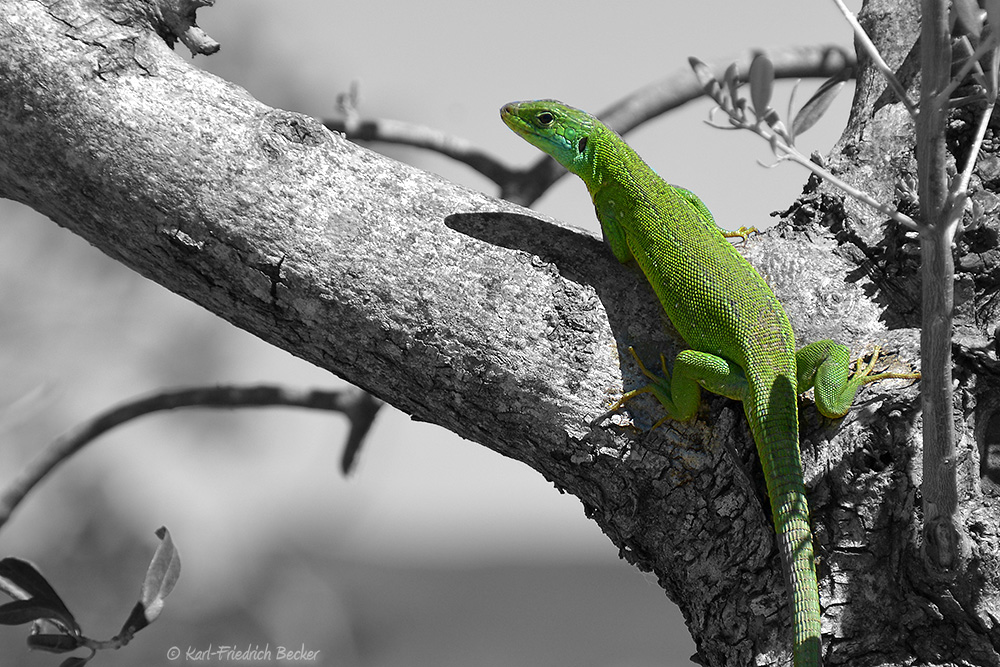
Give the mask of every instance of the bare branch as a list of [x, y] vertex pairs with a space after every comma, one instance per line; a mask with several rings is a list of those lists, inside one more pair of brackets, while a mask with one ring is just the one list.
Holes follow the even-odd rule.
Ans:
[[[754, 64], [769, 63], [759, 66], [757, 78], [751, 81], [751, 95], [755, 97], [752, 108], [753, 119], [746, 113], [747, 101], [740, 93], [737, 84], [732, 80], [733, 64], [726, 71], [728, 93], [723, 93], [722, 84], [702, 61], [696, 58], [688, 59], [703, 91], [717, 102], [718, 107], [728, 115], [729, 127], [715, 123], [711, 115], [706, 123], [717, 129], [741, 129], [751, 131], [767, 141], [779, 161], [790, 160], [803, 166], [857, 200], [869, 206], [898, 222], [908, 229], [915, 231], [919, 228], [911, 218], [894, 207], [879, 201], [871, 195], [839, 178], [826, 168], [803, 155], [794, 145], [794, 137], [785, 126], [776, 112], [772, 108], [761, 109], [761, 105], [767, 105], [773, 80], [769, 58], [763, 54], [754, 59]], [[845, 78], [847, 74], [841, 73], [837, 78]], [[766, 92], [755, 88], [766, 88]]]
[[[342, 108], [344, 118], [323, 120], [328, 129], [340, 132], [353, 141], [374, 141], [409, 145], [439, 152], [468, 165], [500, 185], [500, 197], [528, 207], [567, 172], [548, 156], [541, 157], [527, 169], [511, 169], [465, 140], [439, 130], [395, 120], [358, 118], [353, 108]], [[611, 105], [599, 115], [608, 126], [623, 134], [649, 120], [705, 95], [688, 67], [679, 69], [664, 79], [639, 89]], [[774, 78], [829, 77], [856, 63], [854, 56], [839, 46], [815, 46], [787, 47], [768, 52], [774, 67]], [[720, 63], [736, 62], [745, 73], [756, 52], [745, 51], [729, 59], [719, 59]]]
[[877, 200], [868, 193], [853, 186], [803, 155], [796, 149], [780, 141], [773, 144], [780, 153], [778, 159], [789, 159], [799, 164], [843, 191], [848, 195], [867, 205], [912, 231], [918, 231], [919, 227], [914, 220], [894, 207]]
[[162, 0], [155, 5], [157, 12], [157, 17], [156, 27], [163, 38], [172, 46], [177, 38], [184, 43], [193, 55], [211, 55], [219, 50], [220, 44], [197, 26], [195, 14], [199, 8], [213, 5], [216, 0]]
[[498, 184], [502, 184], [511, 178], [512, 170], [468, 141], [450, 134], [443, 130], [392, 119], [363, 119], [347, 117], [340, 119], [324, 119], [323, 123], [330, 130], [342, 133], [346, 138], [356, 142], [369, 141], [411, 146], [437, 152], [469, 166]]
[[298, 407], [342, 412], [350, 419], [350, 430], [342, 461], [343, 472], [348, 472], [364, 437], [383, 402], [356, 388], [333, 391], [321, 390], [296, 390], [274, 386], [217, 386], [180, 389], [160, 392], [134, 399], [112, 408], [81, 424], [55, 441], [30, 463], [0, 495], [0, 528], [6, 523], [15, 509], [30, 491], [55, 468], [99, 436], [120, 425], [137, 418], [154, 412], [184, 408], [240, 408], [274, 406]]
[[855, 16], [846, 6], [842, 0], [833, 0], [853, 30], [857, 39], [876, 67], [883, 75], [912, 118], [916, 118], [918, 112], [916, 107], [909, 99], [903, 86], [885, 61], [881, 54]]
[[[642, 88], [614, 103], [597, 115], [611, 128], [623, 135], [650, 119], [704, 96], [704, 92], [689, 67], [682, 67], [663, 79]], [[837, 45], [787, 47], [767, 51], [774, 65], [774, 76], [781, 79], [812, 77], [827, 78], [856, 63], [855, 56]], [[513, 181], [503, 184], [500, 196], [528, 207], [543, 194], [552, 184], [567, 172], [551, 158], [543, 155], [531, 167], [516, 174]], [[740, 72], [748, 72], [750, 64], [758, 51], [743, 51], [729, 58], [722, 58], [714, 69], [717, 78], [723, 78], [725, 69], [732, 63], [736, 63]]]

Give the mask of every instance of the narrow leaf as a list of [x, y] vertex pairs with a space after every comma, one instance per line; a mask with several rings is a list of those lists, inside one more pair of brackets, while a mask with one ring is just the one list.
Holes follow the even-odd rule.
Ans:
[[146, 609], [142, 602], [137, 602], [132, 609], [121, 630], [117, 636], [126, 643], [131, 640], [133, 635], [144, 628], [151, 623], [153, 619], [147, 618]]
[[811, 98], [801, 108], [792, 123], [792, 136], [797, 137], [812, 127], [826, 112], [847, 81], [852, 75], [852, 68], [846, 68], [839, 73], [822, 84]]
[[[41, 619], [49, 619], [66, 624], [68, 620], [63, 617], [64, 610], [51, 607], [39, 602], [34, 598], [27, 600], [18, 600], [0, 606], [0, 625], [19, 625], [32, 622]], [[74, 623], [70, 617], [68, 627], [73, 627]]]
[[712, 70], [706, 63], [694, 57], [689, 57], [689, 63], [696, 77], [704, 92], [721, 106], [725, 109], [727, 101], [720, 82], [716, 79]]
[[773, 64], [765, 54], [757, 54], [751, 63], [749, 75], [751, 99], [755, 113], [759, 119], [764, 119], [770, 109], [770, 101], [773, 93], [774, 73]]
[[772, 134], [769, 138], [769, 143], [772, 151], [775, 156], [781, 157], [781, 153], [779, 153], [779, 146], [778, 142], [779, 138], [777, 134]]
[[[80, 629], [72, 614], [44, 576], [29, 562], [17, 558], [10, 557], [0, 560], [0, 577], [5, 578], [30, 597], [26, 600], [19, 600], [3, 605], [0, 609], [4, 609], [7, 618], [15, 619], [22, 609], [35, 608], [41, 613], [33, 618], [48, 618], [57, 620], [73, 633], [79, 634]], [[17, 624], [25, 621], [19, 621], [14, 623], [7, 622], [6, 624]], [[19, 607], [17, 603], [27, 603]]]
[[736, 63], [731, 63], [724, 74], [724, 78], [732, 103], [734, 109], [740, 109], [745, 102], [740, 96], [738, 92], [739, 82], [738, 78], [739, 71]]
[[1000, 28], [1000, 0], [984, 0], [984, 6], [987, 16], [987, 22], [995, 32]]
[[990, 55], [990, 67], [987, 78], [987, 83], [986, 87], [988, 99], [993, 102], [996, 98], [998, 93], [998, 77], [1000, 77], [1000, 46], [993, 49]]
[[[792, 111], [796, 94], [801, 83], [801, 79], [797, 79], [790, 93], [786, 113], [786, 118], [792, 118], [793, 116]], [[794, 133], [788, 140], [791, 145], [794, 141]]]
[[773, 108], [769, 108], [763, 115], [761, 118], [769, 127], [774, 128], [779, 125], [781, 125], [781, 121], [780, 117], [777, 112]]
[[746, 119], [746, 106], [747, 100], [744, 98], [739, 98], [736, 102], [733, 110], [730, 114], [733, 120], [732, 122], [738, 126]]
[[983, 26], [983, 20], [981, 16], [981, 10], [976, 0], [952, 0], [951, 5], [951, 17], [958, 28], [959, 34], [967, 35], [971, 37], [974, 43], [978, 43], [980, 38]]
[[156, 531], [156, 535], [161, 541], [156, 550], [147, 572], [142, 589], [141, 601], [147, 606], [156, 600], [162, 600], [171, 592], [177, 581], [180, 571], [180, 559], [169, 532], [164, 526]]
[[59, 597], [41, 573], [28, 561], [12, 557], [8, 557], [0, 560], [0, 577], [7, 579], [26, 592], [29, 596], [45, 600], [54, 599], [58, 601]]
[[770, 127], [774, 130], [775, 134], [779, 137], [788, 145], [793, 145], [793, 139], [789, 134], [784, 124], [777, 115], [777, 113], [772, 111], [774, 118], [774, 122], [768, 121]]
[[148, 568], [142, 586], [140, 599], [124, 625], [121, 634], [131, 636], [134, 632], [155, 620], [162, 611], [164, 600], [174, 587], [180, 574], [180, 559], [169, 532], [164, 526], [155, 532], [161, 541], [156, 550]]
[[27, 637], [27, 643], [29, 648], [33, 650], [39, 650], [54, 653], [65, 653], [79, 648], [80, 644], [77, 638], [69, 635], [61, 634], [32, 634]]
[[89, 661], [93, 656], [85, 657], [81, 657], [76, 656], [65, 659], [61, 664], [60, 667], [84, 667]]

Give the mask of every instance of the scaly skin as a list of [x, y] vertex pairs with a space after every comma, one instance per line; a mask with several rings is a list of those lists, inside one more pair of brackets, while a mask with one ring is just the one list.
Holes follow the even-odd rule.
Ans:
[[793, 627], [793, 652], [795, 667], [818, 667], [821, 663], [820, 609], [810, 526], [798, 440], [797, 394], [814, 386], [818, 409], [829, 418], [846, 414], [861, 384], [892, 377], [918, 377], [914, 374], [869, 374], [875, 361], [851, 376], [848, 348], [829, 340], [811, 344], [796, 353], [793, 332], [783, 308], [765, 281], [725, 238], [706, 206], [691, 192], [664, 182], [618, 135], [590, 114], [553, 100], [508, 103], [501, 110], [501, 118], [517, 134], [552, 157], [586, 182], [605, 236], [619, 262], [635, 260], [651, 284], [671, 322], [690, 348], [677, 354], [671, 376], [664, 365], [664, 377], [654, 375], [639, 364], [652, 383], [625, 395], [612, 410], [639, 393], [654, 393], [672, 420], [692, 419], [699, 406], [701, 388], [742, 402], [763, 467], [788, 587]]

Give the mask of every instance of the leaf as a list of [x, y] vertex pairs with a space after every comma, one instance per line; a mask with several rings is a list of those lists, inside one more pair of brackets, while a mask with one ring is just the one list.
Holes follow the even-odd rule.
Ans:
[[746, 106], [747, 100], [744, 98], [739, 98], [736, 102], [734, 109], [730, 114], [735, 125], [740, 126], [740, 123], [744, 121], [746, 117]]
[[31, 597], [35, 597], [43, 599], [58, 599], [58, 595], [40, 572], [28, 561], [12, 557], [8, 557], [0, 560], [0, 577], [7, 579], [23, 590]]
[[694, 57], [689, 57], [689, 63], [696, 77], [704, 92], [722, 107], [726, 109], [728, 101], [721, 86], [720, 82], [716, 79], [712, 70], [706, 63]]
[[130, 636], [155, 620], [162, 611], [165, 599], [175, 586], [180, 573], [180, 559], [169, 532], [164, 526], [155, 532], [161, 541], [154, 554], [143, 582], [139, 601], [132, 610], [119, 635]]
[[739, 71], [736, 63], [731, 63], [727, 68], [724, 75], [724, 79], [732, 101], [733, 109], [742, 109], [746, 101], [742, 99], [738, 92], [739, 82], [738, 78]]
[[0, 625], [19, 625], [32, 622], [41, 619], [49, 619], [63, 623], [67, 623], [63, 616], [64, 610], [58, 609], [39, 602], [34, 598], [27, 600], [18, 600], [0, 606]]
[[[0, 560], [0, 577], [5, 578], [30, 597], [26, 600], [19, 600], [0, 606], [0, 623], [11, 625], [19, 624], [40, 618], [46, 618], [58, 621], [74, 634], [80, 634], [80, 628], [72, 614], [44, 576], [29, 562], [17, 558], [10, 557]], [[37, 614], [26, 620], [17, 620], [31, 614]]]
[[33, 650], [40, 650], [52, 653], [65, 653], [79, 648], [80, 644], [77, 638], [64, 634], [32, 634], [27, 637], [27, 643], [29, 648]]
[[60, 667], [84, 667], [89, 661], [93, 656], [87, 657], [72, 657], [68, 658], [61, 663]]
[[1000, 28], [1000, 0], [984, 0], [984, 6], [987, 16], [987, 22], [995, 32]]
[[775, 134], [783, 140], [788, 145], [792, 145], [793, 139], [789, 134], [784, 124], [773, 110], [774, 116], [774, 122], [769, 122], [770, 127], [774, 130]]
[[118, 638], [122, 639], [123, 643], [127, 643], [135, 633], [149, 625], [153, 619], [148, 619], [146, 613], [146, 608], [141, 602], [137, 602], [132, 609], [121, 630], [118, 635]]
[[174, 587], [180, 574], [180, 559], [169, 532], [164, 526], [156, 531], [156, 535], [161, 541], [156, 550], [147, 572], [143, 585], [140, 601], [148, 608], [157, 603], [162, 604], [162, 600], [167, 597]]
[[995, 47], [990, 54], [990, 67], [986, 77], [986, 85], [984, 86], [987, 92], [987, 98], [991, 103], [996, 100], [998, 92], [998, 77], [1000, 77], [1000, 48]]
[[765, 54], [757, 54], [751, 63], [749, 75], [751, 99], [755, 113], [759, 119], [764, 119], [770, 110], [770, 101], [773, 93], [774, 73], [773, 64]]
[[954, 21], [959, 29], [960, 34], [967, 35], [973, 38], [972, 41], [977, 44], [980, 38], [983, 26], [983, 20], [981, 17], [981, 10], [976, 0], [952, 0], [951, 5], [951, 17]]
[[774, 155], [780, 157], [778, 140], [779, 138], [777, 134], [772, 134], [768, 139], [772, 151]]
[[852, 68], [846, 68], [839, 73], [822, 84], [808, 101], [804, 104], [795, 117], [792, 123], [792, 137], [796, 137], [808, 130], [824, 115], [849, 78], [854, 74]]
[[[795, 97], [797, 93], [802, 80], [797, 78], [789, 95], [786, 113], [788, 118], [792, 118], [792, 111]], [[789, 139], [794, 140], [794, 135]]]
[[769, 108], [761, 118], [769, 127], [774, 128], [781, 126], [783, 128], [780, 117], [774, 108]]

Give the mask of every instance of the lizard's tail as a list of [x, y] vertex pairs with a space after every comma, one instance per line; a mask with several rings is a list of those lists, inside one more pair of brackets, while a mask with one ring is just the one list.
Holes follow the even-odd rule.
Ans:
[[789, 594], [793, 625], [794, 667], [821, 667], [821, 632], [819, 599], [811, 533], [798, 438], [797, 401], [793, 378], [779, 375], [770, 385], [770, 390], [759, 392], [756, 400], [744, 401], [747, 416], [753, 432], [764, 473]]

